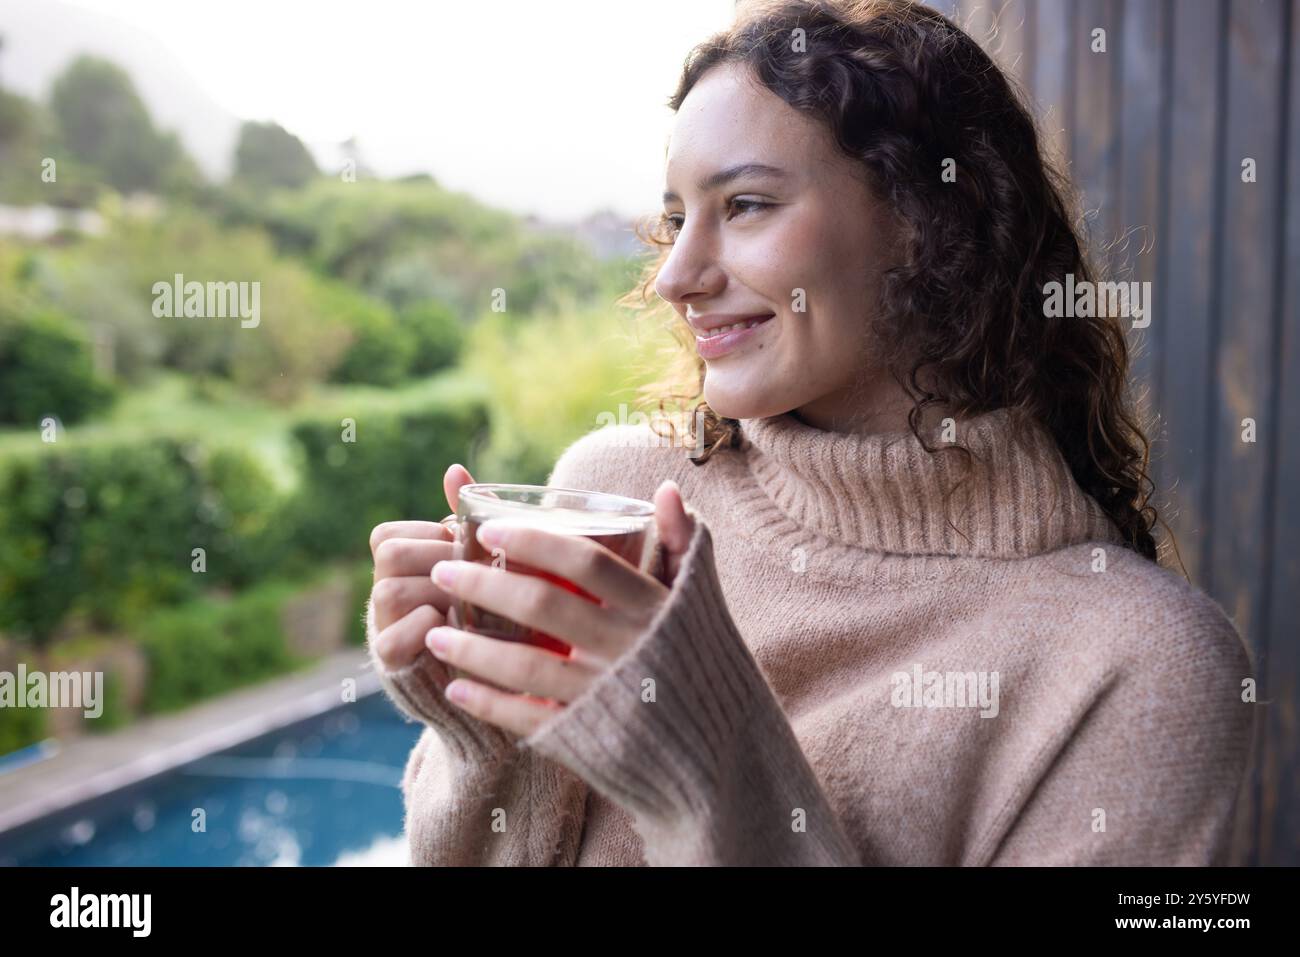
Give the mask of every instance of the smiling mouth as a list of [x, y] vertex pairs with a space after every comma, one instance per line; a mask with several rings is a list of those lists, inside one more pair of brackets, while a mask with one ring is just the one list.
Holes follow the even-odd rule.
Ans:
[[711, 339], [727, 333], [748, 329], [767, 321], [775, 316], [770, 314], [765, 316], [761, 316], [726, 326], [720, 327], [703, 332], [696, 332], [697, 337], [701, 339]]

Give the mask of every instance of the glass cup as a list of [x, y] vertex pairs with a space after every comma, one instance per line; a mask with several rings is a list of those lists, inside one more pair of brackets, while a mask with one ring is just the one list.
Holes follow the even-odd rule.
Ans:
[[[650, 502], [597, 492], [543, 486], [476, 483], [459, 488], [453, 554], [456, 559], [472, 561], [542, 578], [598, 605], [600, 600], [575, 584], [554, 574], [511, 559], [506, 548], [487, 548], [476, 538], [479, 526], [490, 519], [502, 519], [514, 524], [535, 526], [553, 533], [586, 537], [608, 549], [641, 571], [648, 571], [655, 549], [654, 505]], [[498, 639], [528, 643], [568, 656], [572, 648], [558, 638], [456, 597], [452, 600], [458, 628]]]

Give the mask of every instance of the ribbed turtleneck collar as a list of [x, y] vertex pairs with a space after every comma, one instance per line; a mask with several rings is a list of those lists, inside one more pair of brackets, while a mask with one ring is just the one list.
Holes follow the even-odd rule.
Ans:
[[[891, 554], [1004, 558], [1026, 557], [1085, 541], [1122, 542], [1121, 534], [1095, 501], [1079, 488], [1049, 433], [1040, 424], [1022, 417], [1024, 435], [1013, 434], [1010, 410], [1001, 409], [956, 422], [956, 440], [980, 458], [966, 471], [959, 452], [928, 453], [910, 431], [869, 434], [831, 432], [809, 426], [788, 413], [773, 417], [740, 420], [744, 452], [751, 473], [767, 498], [795, 525], [846, 546]], [[943, 445], [939, 428], [926, 438], [931, 447]], [[943, 497], [951, 491], [945, 514]]]

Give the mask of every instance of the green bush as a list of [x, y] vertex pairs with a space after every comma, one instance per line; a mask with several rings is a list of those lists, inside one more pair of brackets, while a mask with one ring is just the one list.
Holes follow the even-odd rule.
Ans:
[[359, 415], [355, 420], [355, 442], [344, 442], [339, 421], [301, 423], [293, 432], [302, 452], [304, 484], [294, 502], [295, 545], [312, 555], [368, 557], [368, 535], [373, 526], [384, 521], [405, 518], [439, 520], [447, 513], [441, 477], [451, 463], [463, 460], [487, 430], [487, 413], [478, 402], [464, 402], [428, 411], [383, 415]]
[[247, 121], [242, 124], [235, 154], [235, 168], [231, 178], [261, 190], [280, 187], [298, 188], [320, 173], [310, 153], [300, 139], [273, 122], [262, 123]]
[[157, 130], [128, 72], [110, 61], [83, 54], [73, 61], [54, 80], [48, 98], [63, 149], [99, 173], [100, 178], [123, 193], [160, 190], [168, 181], [170, 168], [185, 161], [184, 153], [176, 134]]
[[[242, 588], [258, 581], [308, 573], [323, 560], [337, 556], [368, 557], [368, 533], [376, 523], [394, 518], [445, 515], [441, 475], [453, 461], [466, 461], [488, 423], [484, 407], [476, 400], [420, 411], [357, 411], [354, 442], [344, 442], [339, 421], [307, 420], [294, 429], [301, 464], [299, 485], [288, 493], [279, 491], [262, 465], [247, 452], [171, 438], [72, 449], [46, 448], [0, 460], [0, 630], [42, 644], [70, 614], [84, 614], [95, 627], [112, 628], [140, 620], [149, 610], [186, 601], [213, 587]], [[203, 548], [201, 574], [195, 552]]]
[[334, 382], [393, 386], [408, 377], [415, 354], [416, 340], [396, 319], [386, 305], [353, 292], [341, 284], [331, 284], [322, 294], [321, 314], [336, 314], [343, 319], [352, 337], [351, 342], [329, 378]]
[[414, 352], [409, 373], [418, 376], [426, 376], [455, 365], [461, 354], [466, 336], [464, 326], [450, 307], [433, 300], [424, 300], [408, 307], [400, 313], [399, 324], [412, 343]]
[[113, 396], [113, 389], [95, 374], [90, 345], [71, 322], [55, 313], [25, 308], [15, 296], [0, 297], [0, 423], [39, 428], [44, 416], [51, 416], [64, 425], [71, 424], [107, 407]]
[[297, 663], [286, 647], [280, 616], [280, 609], [295, 587], [278, 582], [253, 589], [230, 600], [202, 599], [152, 615], [140, 628], [140, 641], [150, 668], [143, 708], [146, 713], [175, 710], [202, 699], [290, 670]]
[[130, 723], [131, 717], [124, 701], [121, 681], [115, 673], [107, 672], [104, 677], [102, 712], [96, 719], [86, 721], [86, 728], [92, 733], [106, 733], [117, 729]]
[[293, 531], [280, 519], [286, 499], [274, 490], [270, 476], [260, 462], [240, 450], [216, 449], [206, 459], [207, 494], [204, 504], [204, 517], [212, 522], [213, 532], [208, 557], [218, 562], [216, 569], [209, 563], [208, 574], [215, 572], [217, 581], [239, 587], [273, 576], [288, 557], [292, 547]]
[[146, 382], [149, 371], [157, 368], [167, 345], [167, 324], [153, 316], [147, 289], [132, 287], [124, 271], [90, 257], [84, 246], [74, 245], [32, 254], [29, 267], [32, 293], [60, 313], [75, 317], [78, 324], [86, 333], [100, 338], [109, 353], [113, 378], [118, 387], [141, 385]]
[[0, 708], [0, 757], [40, 741], [45, 737], [46, 717], [46, 710], [42, 708]]
[[304, 253], [319, 271], [375, 293], [384, 266], [414, 250], [428, 251], [430, 269], [450, 281], [449, 292], [458, 306], [480, 299], [488, 276], [507, 276], [520, 224], [513, 214], [484, 206], [464, 195], [427, 182], [392, 182], [366, 180], [350, 183], [323, 177], [308, 184], [303, 190], [277, 192], [256, 214], [258, 223], [265, 226], [283, 250]]
[[361, 403], [354, 414], [356, 442], [344, 442], [341, 420], [308, 419], [292, 430], [300, 462], [298, 486], [282, 492], [252, 453], [175, 437], [75, 447], [48, 446], [0, 461], [0, 630], [42, 645], [71, 614], [83, 614], [94, 627], [117, 630], [140, 621], [153, 609], [188, 601], [214, 586], [239, 589], [266, 579], [309, 574], [324, 558], [369, 558], [368, 532], [382, 520], [446, 515], [441, 475], [452, 462], [466, 462], [487, 427], [486, 409], [477, 397], [432, 410], [395, 411]]
[[[112, 332], [115, 350], [122, 350], [121, 370], [139, 377], [143, 367], [157, 363], [194, 376], [214, 376], [229, 380], [245, 392], [285, 406], [294, 403], [311, 385], [325, 381], [346, 350], [349, 339], [346, 311], [333, 308], [334, 295], [322, 288], [323, 280], [297, 261], [277, 255], [266, 235], [258, 229], [224, 228], [198, 211], [174, 205], [157, 217], [133, 216], [105, 203], [106, 234], [39, 256], [43, 270], [31, 285], [64, 312]], [[187, 283], [249, 283], [243, 288], [251, 295], [257, 289], [256, 323], [251, 302], [225, 302], [227, 316], [185, 317], [185, 290], [178, 301], [168, 301], [163, 289], [174, 288], [177, 273]], [[96, 287], [104, 299], [95, 301]]]
[[[86, 612], [94, 624], [109, 627], [134, 617], [142, 609], [191, 597], [207, 584], [244, 584], [270, 568], [280, 553], [271, 534], [279, 501], [269, 478], [248, 455], [229, 449], [210, 454], [198, 443], [161, 439], [137, 443], [12, 457], [0, 465], [0, 628], [41, 641], [72, 611]], [[195, 572], [196, 548], [204, 549], [205, 572]]]
[[465, 362], [470, 371], [488, 383], [491, 400], [491, 434], [480, 460], [484, 475], [508, 476], [492, 480], [542, 484], [560, 453], [579, 436], [600, 426], [607, 417], [620, 418], [620, 402], [626, 406], [624, 413], [636, 408], [636, 386], [658, 368], [657, 351], [663, 348], [668, 334], [656, 323], [646, 323], [606, 308], [576, 306], [519, 322], [504, 314], [486, 314], [473, 326]]
[[260, 225], [273, 236], [281, 253], [303, 255], [321, 274], [341, 279], [400, 309], [430, 297], [444, 302], [463, 316], [470, 317], [489, 306], [494, 288], [506, 292], [508, 311], [518, 316], [558, 305], [560, 297], [611, 299], [609, 282], [626, 271], [616, 260], [601, 261], [581, 240], [556, 233], [536, 233], [509, 212], [488, 207], [428, 180], [343, 182], [333, 177], [320, 177], [301, 190], [276, 192], [261, 206], [232, 209], [229, 221]]

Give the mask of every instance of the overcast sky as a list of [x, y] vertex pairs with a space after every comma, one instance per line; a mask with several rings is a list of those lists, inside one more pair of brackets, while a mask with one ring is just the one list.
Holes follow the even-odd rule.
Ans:
[[734, 0], [492, 0], [481, 5], [447, 0], [369, 0], [365, 2], [234, 0], [66, 0], [73, 5], [123, 21], [161, 41], [217, 103], [241, 119], [276, 120], [314, 146], [338, 143], [355, 133], [368, 163], [383, 176], [427, 170], [448, 186], [520, 212], [571, 221], [604, 206], [632, 216], [660, 209], [665, 145], [672, 115], [665, 105], [689, 47], [730, 22]]

